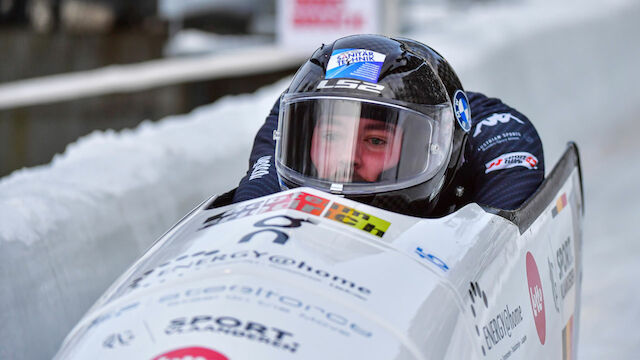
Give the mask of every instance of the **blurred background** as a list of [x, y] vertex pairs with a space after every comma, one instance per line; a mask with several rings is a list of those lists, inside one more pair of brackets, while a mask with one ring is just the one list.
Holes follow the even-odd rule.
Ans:
[[[12, 84], [18, 80], [40, 78], [62, 73], [66, 74], [162, 59], [199, 56], [242, 47], [273, 43], [275, 36], [275, 1], [225, 0], [144, 0], [136, 1], [114, 0], [0, 0], [0, 84]], [[57, 86], [35, 100], [34, 93], [42, 84], [32, 82], [34, 90], [26, 89], [25, 102], [18, 99], [3, 99], [0, 108], [0, 177], [22, 167], [48, 163], [54, 154], [62, 152], [67, 144], [96, 129], [120, 129], [134, 126], [144, 119], [158, 119], [171, 114], [185, 113], [198, 106], [212, 101], [226, 94], [250, 92], [293, 71], [295, 66], [291, 65], [273, 71], [266, 71], [253, 77], [248, 74], [203, 76], [195, 79], [178, 78], [169, 80], [156, 75], [159, 82], [125, 94], [112, 88], [96, 90], [89, 99], [82, 94], [91, 84], [80, 86], [79, 94], [56, 99], [55, 95], [62, 88], [73, 86], [68, 78], [59, 79]], [[106, 80], [90, 76], [95, 74], [85, 73], [85, 82]], [[11, 91], [5, 87], [3, 93]]]
[[581, 150], [586, 202], [583, 287], [578, 359], [635, 358], [640, 350], [640, 338], [634, 324], [640, 320], [639, 291], [634, 277], [640, 272], [640, 239], [633, 226], [640, 211], [640, 164], [634, 160], [640, 152], [638, 113], [640, 109], [639, 68], [640, 3], [634, 0], [568, 0], [560, 3], [545, 0], [0, 0], [0, 297], [0, 359], [40, 359], [53, 357], [63, 339], [88, 308], [159, 236], [202, 200], [233, 188], [246, 171], [253, 136], [292, 75], [317, 46], [351, 33], [378, 33], [411, 37], [434, 47], [453, 65], [466, 88], [499, 98], [528, 116], [537, 128], [544, 143], [547, 172], [551, 170], [570, 140], [576, 141]]

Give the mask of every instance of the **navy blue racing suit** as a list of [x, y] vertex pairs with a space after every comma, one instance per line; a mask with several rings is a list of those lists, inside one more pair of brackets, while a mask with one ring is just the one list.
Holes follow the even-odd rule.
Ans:
[[[445, 204], [450, 211], [470, 202], [507, 210], [517, 209], [540, 185], [544, 177], [544, 164], [542, 143], [532, 123], [522, 114], [495, 98], [489, 98], [482, 94], [473, 92], [466, 92], [470, 102], [472, 126], [466, 141], [463, 164], [450, 185], [444, 189], [439, 201], [451, 204]], [[275, 167], [275, 142], [273, 138], [273, 132], [277, 127], [279, 108], [279, 101], [277, 101], [256, 136], [249, 161], [249, 170], [235, 191], [233, 202], [239, 202], [275, 193], [281, 191]], [[443, 215], [448, 211], [439, 211]]]

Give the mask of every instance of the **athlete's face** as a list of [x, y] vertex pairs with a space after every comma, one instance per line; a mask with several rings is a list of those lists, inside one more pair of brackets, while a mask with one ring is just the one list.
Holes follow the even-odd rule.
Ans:
[[382, 172], [398, 165], [402, 142], [402, 129], [392, 124], [388, 124], [381, 121], [363, 118], [356, 122], [349, 118], [338, 117], [334, 117], [329, 121], [319, 121], [314, 130], [311, 147], [311, 159], [318, 172], [319, 178], [337, 182], [375, 182]]

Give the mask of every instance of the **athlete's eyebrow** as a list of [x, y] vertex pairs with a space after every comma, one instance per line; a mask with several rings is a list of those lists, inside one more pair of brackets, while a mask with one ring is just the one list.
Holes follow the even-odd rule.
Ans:
[[387, 122], [377, 121], [373, 121], [375, 122], [371, 122], [364, 127], [365, 130], [382, 130], [395, 131], [396, 127], [395, 125]]
[[342, 126], [347, 123], [344, 120], [337, 117], [332, 117], [328, 118], [325, 118], [321, 119], [317, 122], [316, 127], [325, 127]]

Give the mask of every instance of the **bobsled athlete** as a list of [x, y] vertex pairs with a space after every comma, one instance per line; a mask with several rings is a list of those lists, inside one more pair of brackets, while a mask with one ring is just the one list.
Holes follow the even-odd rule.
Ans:
[[538, 188], [544, 177], [543, 147], [535, 128], [525, 116], [498, 100], [473, 92], [465, 92], [456, 74], [444, 58], [428, 46], [413, 40], [372, 35], [353, 35], [320, 47], [297, 72], [288, 88], [276, 103], [256, 136], [250, 159], [250, 168], [234, 193], [233, 201], [238, 202], [301, 186], [311, 187], [399, 213], [423, 217], [433, 217], [445, 215], [470, 202], [502, 209], [516, 209]]

